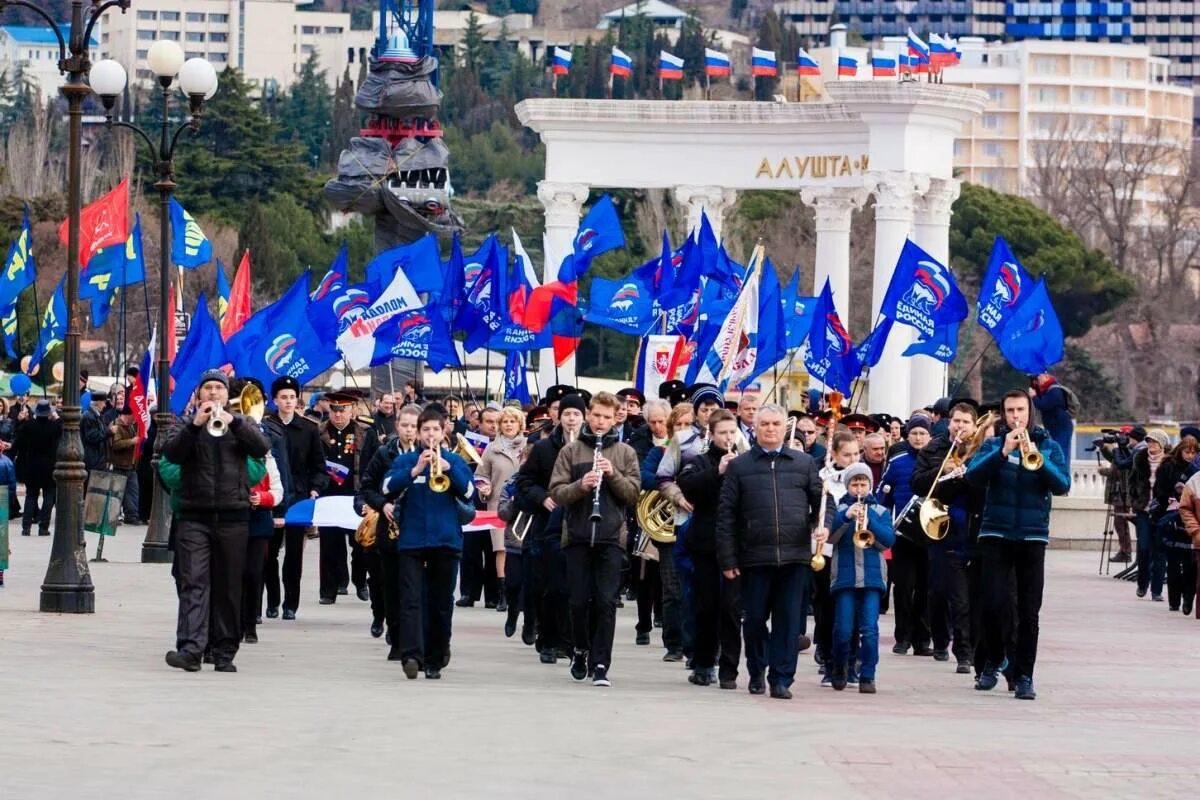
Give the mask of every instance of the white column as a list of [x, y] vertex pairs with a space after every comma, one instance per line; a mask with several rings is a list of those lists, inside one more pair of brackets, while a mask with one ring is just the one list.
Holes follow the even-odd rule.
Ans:
[[[916, 203], [914, 241], [927, 252], [943, 264], [949, 264], [949, 236], [951, 209], [960, 192], [960, 181], [952, 178], [935, 178], [930, 180], [930, 188]], [[928, 356], [921, 355], [911, 358], [910, 398], [914, 408], [930, 405], [947, 392], [947, 365]]]
[[[573, 251], [574, 240], [580, 221], [582, 207], [589, 195], [589, 188], [586, 184], [553, 182], [543, 180], [538, 183], [538, 197], [545, 210], [544, 261], [543, 282], [557, 279], [558, 269], [564, 257]], [[555, 382], [555, 370], [553, 349], [541, 350], [538, 374], [538, 390], [542, 393]], [[557, 370], [562, 383], [574, 382], [575, 366], [573, 357]]]
[[674, 188], [675, 201], [688, 206], [687, 228], [689, 233], [698, 231], [701, 221], [702, 212], [706, 213], [718, 241], [722, 238], [723, 219], [725, 212], [736, 202], [736, 191], [716, 186], [702, 185], [681, 185]]
[[810, 188], [801, 189], [801, 199], [807, 205], [813, 207], [815, 219], [816, 243], [814, 269], [814, 281], [811, 295], [819, 295], [827, 278], [830, 283], [839, 318], [846, 322], [848, 318], [850, 275], [850, 237], [852, 213], [861, 207], [867, 196], [867, 192], [860, 188], [836, 187]]
[[[916, 199], [928, 189], [928, 176], [901, 171], [875, 171], [867, 173], [865, 184], [875, 197], [875, 239], [872, 308], [872, 322], [877, 318], [898, 258], [906, 239], [912, 232]], [[910, 360], [900, 355], [914, 340], [915, 330], [905, 325], [895, 325], [881, 360], [870, 372], [868, 407], [871, 413], [888, 412], [904, 416], [913, 408], [910, 397]]]

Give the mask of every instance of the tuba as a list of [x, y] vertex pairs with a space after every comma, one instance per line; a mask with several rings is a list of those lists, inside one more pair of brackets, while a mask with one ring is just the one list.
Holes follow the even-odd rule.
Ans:
[[675, 526], [675, 511], [674, 504], [658, 490], [654, 489], [643, 492], [636, 510], [637, 519], [643, 533], [653, 541], [659, 543], [672, 543], [676, 541]]

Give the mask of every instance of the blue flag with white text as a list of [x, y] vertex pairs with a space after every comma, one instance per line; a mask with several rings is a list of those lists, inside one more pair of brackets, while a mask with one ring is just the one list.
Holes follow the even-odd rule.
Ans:
[[455, 343], [450, 335], [448, 326], [436, 306], [426, 306], [399, 312], [383, 323], [375, 332], [375, 348], [371, 363], [371, 367], [386, 363], [396, 358], [410, 359], [426, 363], [435, 374], [448, 366], [461, 367]]
[[875, 327], [863, 342], [855, 347], [855, 356], [861, 367], [874, 367], [881, 360], [888, 337], [895, 321], [888, 317], [881, 317]]
[[17, 238], [9, 248], [0, 280], [0, 310], [14, 305], [20, 293], [36, 280], [36, 265], [33, 250], [33, 238], [27, 205], [23, 213], [22, 226]]
[[308, 318], [310, 275], [307, 271], [298, 277], [279, 300], [255, 313], [229, 341], [229, 355], [239, 375], [256, 377], [267, 387], [278, 376], [291, 376], [302, 384], [332, 366], [340, 357], [335, 345], [318, 337]]
[[430, 294], [434, 300], [440, 295], [444, 283], [437, 237], [431, 233], [411, 243], [392, 248], [376, 255], [366, 267], [366, 281], [382, 287], [389, 285], [397, 271], [403, 271], [417, 294]]
[[618, 217], [610, 196], [604, 194], [591, 208], [581, 221], [573, 241], [572, 252], [565, 257], [559, 268], [557, 280], [567, 283], [577, 280], [585, 274], [594, 258], [608, 251], [624, 247], [625, 241]]
[[952, 271], [910, 240], [906, 240], [895, 268], [880, 310], [884, 316], [917, 329], [923, 338], [932, 336], [937, 326], [964, 320], [968, 313], [967, 300], [957, 285]]
[[531, 398], [527, 381], [526, 354], [518, 351], [512, 351], [507, 354], [505, 368], [504, 399], [517, 401], [523, 404], [531, 403]]
[[810, 375], [823, 383], [848, 395], [853, 381], [860, 373], [861, 367], [856, 356], [851, 338], [839, 318], [833, 301], [830, 283], [827, 279], [815, 306], [808, 337], [808, 347], [805, 354], [805, 365]]
[[317, 301], [322, 299], [332, 292], [344, 287], [348, 272], [348, 257], [347, 244], [343, 242], [335, 259], [310, 296], [311, 301]]
[[1006, 241], [998, 235], [994, 242], [987, 269], [981, 284], [977, 308], [977, 322], [998, 340], [1006, 324], [1024, 298], [1024, 294], [1031, 290], [1034, 283], [1032, 278], [1012, 252]]

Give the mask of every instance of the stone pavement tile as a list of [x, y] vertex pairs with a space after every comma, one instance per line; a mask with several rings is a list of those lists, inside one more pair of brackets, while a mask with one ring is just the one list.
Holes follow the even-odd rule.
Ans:
[[1004, 689], [976, 693], [970, 679], [931, 659], [891, 655], [891, 619], [883, 617], [878, 696], [822, 689], [810, 653], [802, 654], [792, 703], [748, 696], [744, 671], [738, 692], [692, 687], [682, 666], [661, 662], [661, 647], [634, 647], [633, 607], [620, 611], [610, 690], [570, 682], [565, 664], [542, 666], [531, 649], [501, 635], [503, 615], [481, 607], [455, 610], [452, 662], [441, 682], [405, 681], [381, 641], [369, 638], [367, 604], [345, 596], [334, 606], [316, 605], [317, 545], [308, 542], [303, 602], [297, 622], [265, 621], [258, 645], [243, 645], [236, 675], [178, 673], [161, 662], [173, 639], [175, 598], [167, 566], [138, 564], [141, 531], [133, 528], [105, 544], [110, 564], [93, 565], [97, 614], [57, 617], [35, 611], [50, 540], [15, 536], [8, 588], [0, 592], [0, 725], [8, 735], [0, 753], [0, 790], [5, 798], [109, 797], [158, 798], [176, 791], [196, 798], [339, 797], [362, 791], [419, 792], [432, 797], [655, 797], [691, 794], [706, 797], [863, 797], [1078, 798], [1194, 796], [1200, 765], [1193, 748], [1200, 711], [1200, 634], [1197, 623], [1133, 598], [1131, 586], [1095, 576], [1095, 554], [1053, 550], [1049, 555], [1035, 703], [1017, 702]]

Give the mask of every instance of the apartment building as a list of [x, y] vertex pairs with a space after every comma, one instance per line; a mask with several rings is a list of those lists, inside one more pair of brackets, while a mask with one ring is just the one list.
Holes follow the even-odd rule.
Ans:
[[[53, 30], [47, 26], [30, 26], [8, 25], [0, 27], [0, 73], [4, 73], [9, 81], [13, 81], [19, 68], [23, 80], [37, 86], [44, 100], [50, 100], [58, 94], [64, 78], [58, 71], [59, 41]], [[97, 56], [99, 43], [94, 30], [89, 49], [93, 57]]]

